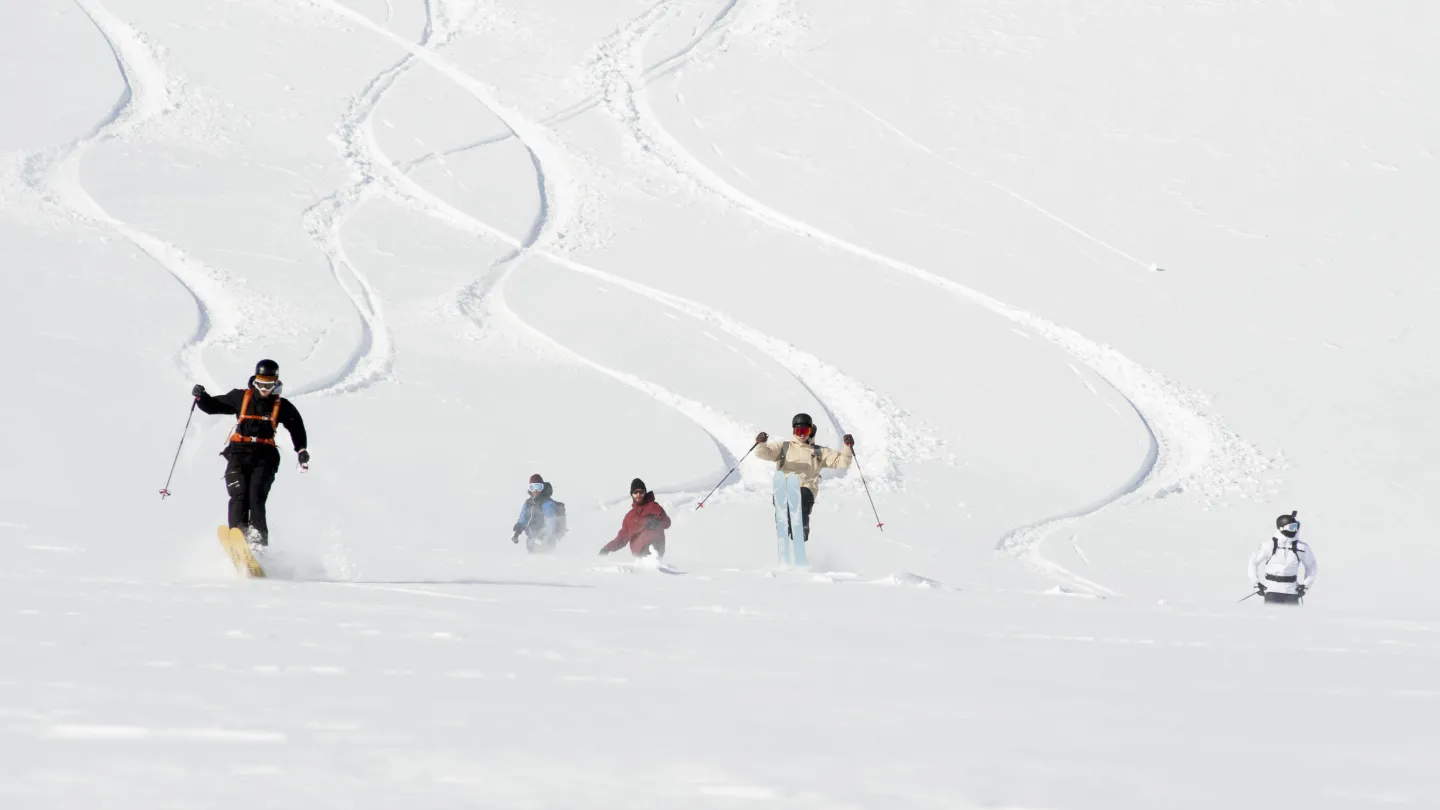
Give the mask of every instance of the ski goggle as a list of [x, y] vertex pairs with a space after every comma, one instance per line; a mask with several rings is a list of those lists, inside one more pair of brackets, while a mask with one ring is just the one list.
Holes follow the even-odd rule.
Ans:
[[814, 435], [815, 429], [813, 426], [805, 426], [793, 426], [793, 432], [795, 436], [810, 436]]
[[1300, 529], [1300, 524], [1297, 522], [1292, 522], [1282, 527], [1281, 526], [1281, 531], [1295, 533]]
[[279, 387], [279, 380], [274, 378], [266, 379], [257, 377], [253, 383], [254, 388], [264, 394], [269, 394]]
[[532, 483], [527, 486], [528, 491], [534, 493], [538, 493], [543, 491], [545, 485], [542, 483]]

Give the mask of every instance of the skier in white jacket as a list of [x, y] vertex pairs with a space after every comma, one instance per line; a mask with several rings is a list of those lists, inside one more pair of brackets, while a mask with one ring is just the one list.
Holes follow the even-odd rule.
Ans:
[[1249, 564], [1249, 574], [1266, 603], [1279, 604], [1297, 604], [1313, 584], [1318, 571], [1318, 565], [1312, 549], [1298, 538], [1300, 527], [1297, 517], [1298, 511], [1276, 518], [1277, 533], [1261, 544], [1252, 555]]

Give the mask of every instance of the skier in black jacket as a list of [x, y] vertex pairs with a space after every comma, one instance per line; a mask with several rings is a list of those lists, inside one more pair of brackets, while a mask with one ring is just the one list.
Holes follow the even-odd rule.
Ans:
[[219, 396], [210, 396], [198, 383], [191, 389], [199, 409], [208, 414], [231, 414], [237, 416], [237, 424], [222, 455], [228, 459], [225, 480], [229, 495], [228, 526], [242, 529], [251, 543], [262, 546], [268, 545], [268, 528], [266, 516], [266, 501], [280, 463], [280, 453], [276, 444], [277, 425], [284, 425], [297, 452], [300, 471], [307, 471], [309, 461], [306, 432], [301, 415], [291, 402], [281, 397], [282, 385], [278, 376], [278, 363], [267, 359], [259, 362], [245, 389], [236, 389]]

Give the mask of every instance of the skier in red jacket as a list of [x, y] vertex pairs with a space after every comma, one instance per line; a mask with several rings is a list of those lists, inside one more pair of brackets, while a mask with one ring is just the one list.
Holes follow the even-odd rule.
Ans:
[[641, 479], [635, 478], [631, 485], [632, 507], [623, 519], [622, 526], [616, 537], [601, 549], [600, 554], [606, 555], [619, 550], [628, 544], [631, 552], [637, 558], [649, 556], [652, 547], [658, 558], [663, 558], [665, 550], [665, 530], [671, 527], [671, 520]]

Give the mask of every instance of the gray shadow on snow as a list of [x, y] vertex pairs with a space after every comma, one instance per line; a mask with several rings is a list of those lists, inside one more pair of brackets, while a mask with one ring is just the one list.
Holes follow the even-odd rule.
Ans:
[[594, 587], [589, 585], [553, 582], [514, 580], [460, 579], [423, 579], [401, 580], [366, 580], [310, 580], [318, 584], [355, 585], [390, 585], [397, 586], [438, 585], [495, 586], [517, 586], [574, 589], [585, 589]]

